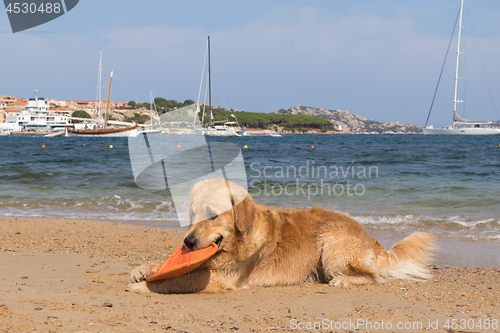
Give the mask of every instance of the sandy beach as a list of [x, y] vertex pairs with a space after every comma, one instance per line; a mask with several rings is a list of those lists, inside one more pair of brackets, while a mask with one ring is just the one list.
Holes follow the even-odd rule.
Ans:
[[2, 273], [0, 280], [0, 332], [252, 332], [269, 331], [290, 332], [294, 331], [329, 332], [462, 332], [499, 332], [500, 308], [500, 269], [482, 268], [454, 268], [433, 266], [434, 279], [427, 282], [394, 280], [380, 285], [335, 288], [319, 284], [305, 284], [287, 287], [262, 288], [181, 295], [138, 294], [125, 291], [131, 269], [139, 264], [156, 261], [162, 262], [181, 243], [183, 231], [104, 222], [68, 219], [0, 219], [0, 266]]

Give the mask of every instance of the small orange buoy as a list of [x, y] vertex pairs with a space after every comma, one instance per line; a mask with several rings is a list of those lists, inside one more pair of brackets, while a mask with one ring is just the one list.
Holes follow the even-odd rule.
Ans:
[[46, 146], [44, 145], [42, 145], [42, 148], [46, 148]]
[[314, 148], [313, 144], [311, 147], [312, 148]]
[[181, 145], [177, 145], [177, 148], [181, 148]]

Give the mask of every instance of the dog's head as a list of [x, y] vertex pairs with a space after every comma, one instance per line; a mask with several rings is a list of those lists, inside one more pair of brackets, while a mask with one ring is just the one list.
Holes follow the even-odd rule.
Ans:
[[231, 252], [235, 247], [236, 242], [242, 238], [251, 228], [254, 221], [257, 215], [257, 209], [250, 194], [243, 188], [233, 183], [226, 183], [224, 178], [198, 181], [191, 190], [190, 209], [190, 218], [192, 224], [184, 240], [185, 245], [192, 250], [196, 250], [204, 248], [215, 242], [219, 247], [219, 251]]

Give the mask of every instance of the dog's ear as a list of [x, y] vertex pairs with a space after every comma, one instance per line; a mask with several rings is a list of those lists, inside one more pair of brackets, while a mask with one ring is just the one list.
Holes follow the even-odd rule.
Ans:
[[237, 204], [235, 210], [235, 219], [236, 219], [235, 223], [237, 228], [240, 232], [244, 232], [253, 222], [256, 218], [257, 214], [257, 209], [255, 204], [250, 194], [247, 194], [244, 200]]

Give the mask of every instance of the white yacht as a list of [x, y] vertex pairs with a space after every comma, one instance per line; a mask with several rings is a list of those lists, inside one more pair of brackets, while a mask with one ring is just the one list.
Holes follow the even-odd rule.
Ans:
[[227, 122], [223, 121], [221, 125], [217, 125], [215, 121], [213, 124], [208, 127], [203, 129], [203, 135], [208, 136], [225, 137], [229, 137], [242, 136], [243, 131], [237, 122]]
[[72, 126], [72, 124], [68, 122], [68, 117], [64, 115], [60, 115], [53, 111], [49, 111], [49, 107], [45, 102], [44, 98], [38, 97], [38, 91], [35, 89], [35, 98], [30, 98], [27, 105], [25, 106], [24, 110], [14, 114], [6, 115], [5, 123], [0, 123], [0, 129], [10, 131], [44, 130], [42, 131], [62, 130], [66, 127]]
[[151, 121], [147, 124], [143, 124], [138, 128], [139, 130], [138, 134], [149, 134], [147, 135], [156, 134], [161, 134], [160, 122], [157, 110], [156, 109], [156, 104], [154, 107], [155, 110], [153, 112], [153, 108], [154, 100], [152, 91], [150, 89], [150, 112], [149, 116]]
[[500, 127], [496, 126], [492, 121], [478, 120], [469, 120], [460, 117], [457, 112], [457, 103], [465, 103], [465, 101], [458, 98], [459, 86], [459, 80], [464, 78], [459, 75], [460, 55], [466, 52], [461, 51], [462, 23], [464, 4], [464, 0], [461, 0], [458, 36], [458, 44], [456, 56], [455, 83], [453, 111], [453, 125], [442, 128], [436, 128], [427, 125], [434, 100], [433, 100], [425, 126], [423, 130], [423, 135], [500, 135]]
[[[201, 135], [207, 136], [222, 137], [239, 137], [243, 135], [243, 130], [238, 123], [236, 118], [234, 114], [230, 115], [236, 120], [234, 121], [228, 121], [227, 119], [224, 121], [213, 121], [212, 105], [211, 98], [212, 94], [211, 89], [211, 77], [210, 54], [211, 56], [210, 47], [210, 36], [208, 36], [207, 43], [207, 49], [206, 54], [208, 54], [208, 74], [207, 78], [208, 84], [208, 93], [209, 103], [208, 108], [210, 111], [210, 120], [209, 124], [205, 127], [197, 128], [193, 128], [196, 134]], [[202, 79], [201, 79], [197, 105], [199, 106], [199, 102], [203, 81], [204, 72], [202, 74]], [[204, 105], [202, 116], [202, 124], [204, 123], [205, 109], [205, 103]], [[195, 117], [198, 117], [199, 108], [197, 108], [197, 112]], [[205, 64], [203, 67], [205, 68]]]

